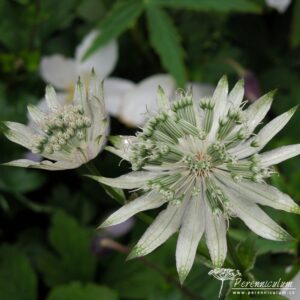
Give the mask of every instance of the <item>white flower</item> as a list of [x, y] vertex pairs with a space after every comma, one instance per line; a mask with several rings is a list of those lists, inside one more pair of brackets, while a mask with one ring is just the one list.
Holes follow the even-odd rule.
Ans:
[[[118, 116], [122, 122], [129, 126], [136, 127], [144, 125], [147, 118], [148, 112], [152, 113], [157, 111], [156, 94], [156, 89], [159, 84], [164, 90], [167, 96], [170, 97], [174, 96], [176, 88], [176, 84], [174, 80], [170, 75], [164, 74], [157, 74], [146, 78], [137, 84], [133, 87], [129, 89], [124, 93], [123, 98]], [[186, 86], [191, 87], [196, 100], [197, 99], [206, 96], [212, 95], [213, 89], [212, 85], [197, 83], [190, 83]]]
[[140, 192], [141, 196], [125, 205], [109, 217], [100, 227], [105, 227], [117, 224], [142, 211], [167, 205], [144, 234], [132, 251], [129, 258], [146, 255], [162, 244], [173, 234], [179, 230], [176, 254], [176, 265], [182, 283], [192, 267], [199, 241], [204, 233], [213, 265], [219, 268], [223, 265], [227, 251], [226, 232], [231, 217], [238, 217], [255, 233], [265, 238], [275, 240], [285, 240], [289, 238], [288, 233], [272, 220], [258, 205], [265, 205], [290, 212], [299, 213], [300, 208], [289, 196], [264, 182], [273, 172], [272, 166], [299, 154], [300, 144], [282, 147], [274, 150], [258, 154], [271, 139], [283, 128], [293, 115], [295, 109], [290, 110], [271, 121], [255, 135], [254, 130], [261, 122], [271, 107], [273, 92], [266, 94], [243, 111], [244, 82], [240, 80], [228, 95], [228, 80], [224, 77], [220, 81], [212, 97], [202, 99], [198, 104], [189, 93], [182, 93], [178, 100], [171, 103], [165, 93], [159, 87], [158, 98], [159, 113], [151, 117], [136, 136], [121, 136], [111, 138], [114, 147], [110, 146], [106, 148], [131, 163], [133, 172], [113, 179], [102, 177], [91, 177], [104, 184], [126, 189], [134, 189]]
[[273, 8], [277, 10], [278, 12], [283, 13], [286, 11], [289, 6], [291, 2], [291, 0], [266, 0], [266, 2], [268, 6]]
[[80, 80], [76, 85], [73, 101], [67, 105], [62, 105], [58, 99], [54, 88], [49, 85], [46, 89], [46, 94], [47, 108], [43, 110], [31, 105], [28, 106], [28, 111], [32, 121], [32, 126], [26, 126], [20, 123], [10, 122], [4, 122], [7, 128], [5, 134], [10, 140], [23, 146], [33, 152], [39, 154], [47, 159], [40, 162], [33, 161], [28, 159], [19, 159], [5, 164], [11, 166], [25, 167], [52, 170], [60, 170], [76, 168], [92, 159], [96, 157], [103, 147], [105, 143], [109, 125], [105, 109], [101, 82], [93, 72], [90, 80], [87, 92], [85, 86]]
[[[84, 61], [82, 61], [85, 52], [89, 48], [99, 32], [94, 30], [87, 35], [76, 49], [74, 59], [67, 58], [60, 54], [57, 54], [43, 58], [40, 65], [40, 72], [43, 79], [48, 83], [54, 86], [59, 93], [58, 94], [63, 104], [67, 104], [71, 101], [75, 86], [74, 85], [78, 77], [82, 78], [84, 83], [88, 83], [91, 69], [94, 69], [100, 79], [105, 79], [114, 70], [118, 56], [118, 46], [116, 40], [111, 41], [105, 45]], [[106, 103], [106, 107], [109, 113], [116, 110], [114, 101]]]

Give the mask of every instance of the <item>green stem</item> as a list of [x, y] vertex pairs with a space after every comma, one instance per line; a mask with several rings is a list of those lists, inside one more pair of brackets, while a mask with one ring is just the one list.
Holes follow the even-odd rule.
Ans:
[[[126, 202], [126, 197], [122, 189], [110, 187], [110, 186], [100, 183], [103, 188], [108, 195], [122, 205]], [[85, 165], [91, 174], [97, 176], [101, 176], [100, 172], [98, 170], [92, 161], [87, 162]], [[151, 224], [153, 220], [151, 217], [144, 213], [140, 213], [136, 216], [140, 219], [145, 223], [149, 225]]]

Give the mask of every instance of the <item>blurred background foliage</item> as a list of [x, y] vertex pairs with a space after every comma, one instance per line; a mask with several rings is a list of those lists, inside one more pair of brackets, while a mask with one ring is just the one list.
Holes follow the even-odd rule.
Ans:
[[[74, 50], [81, 40], [91, 29], [101, 28], [101, 34], [86, 53], [86, 58], [112, 38], [118, 38], [119, 48], [119, 58], [117, 66], [112, 75], [129, 79], [137, 82], [150, 75], [161, 72], [169, 72], [174, 78], [180, 88], [187, 80], [215, 84], [225, 72], [232, 83], [241, 77], [253, 79], [258, 82], [262, 93], [278, 87], [274, 105], [267, 118], [271, 118], [300, 103], [300, 0], [294, 0], [285, 13], [279, 13], [265, 4], [264, 0], [130, 0], [126, 1], [96, 0], [0, 0], [0, 119], [27, 123], [26, 106], [30, 103], [36, 104], [43, 95], [45, 85], [39, 74], [40, 58], [56, 52], [73, 58]], [[208, 275], [210, 263], [205, 245], [200, 244], [196, 262], [184, 286], [178, 284], [174, 258], [175, 238], [171, 238], [167, 243], [143, 260], [125, 261], [127, 248], [132, 246], [147, 225], [137, 218], [131, 231], [115, 239], [114, 250], [101, 249], [100, 243], [103, 238], [116, 237], [106, 232], [98, 232], [94, 229], [107, 214], [119, 206], [103, 190], [99, 185], [82, 176], [88, 172], [84, 168], [74, 171], [48, 172], [0, 167], [0, 300], [34, 300], [38, 299], [59, 300], [90, 300], [145, 299], [149, 300], [216, 299], [220, 283]], [[268, 213], [296, 238], [291, 242], [274, 242], [261, 239], [249, 233], [241, 222], [233, 220], [229, 235], [237, 249], [238, 257], [228, 257], [226, 267], [240, 268], [261, 281], [282, 278], [290, 279], [300, 270], [300, 234], [299, 217], [283, 212], [266, 209]], [[272, 183], [291, 195], [299, 204], [300, 198], [300, 158], [281, 164], [278, 170], [282, 177], [272, 177]], [[300, 142], [299, 110], [290, 123], [268, 147]], [[129, 167], [123, 163], [120, 170], [118, 159], [105, 151], [94, 162], [105, 175], [116, 176]], [[22, 156], [26, 151], [0, 137], [1, 163]], [[111, 119], [112, 134], [134, 133], [133, 129], [127, 128], [115, 119]], [[261, 296], [256, 299], [286, 299], [282, 296]], [[227, 299], [249, 299], [250, 296], [234, 297], [228, 292]], [[225, 292], [231, 288], [226, 282]]]

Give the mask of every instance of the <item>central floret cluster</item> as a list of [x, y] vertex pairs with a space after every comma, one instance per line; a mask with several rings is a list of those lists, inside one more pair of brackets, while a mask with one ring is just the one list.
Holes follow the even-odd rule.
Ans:
[[45, 118], [41, 125], [41, 128], [44, 134], [36, 134], [33, 139], [32, 150], [35, 153], [44, 153], [51, 154], [55, 151], [59, 151], [63, 150], [70, 152], [69, 150], [79, 145], [82, 140], [86, 138], [86, 131], [91, 125], [91, 119], [84, 115], [84, 111], [82, 105], [63, 105], [65, 106], [58, 107], [49, 114]]

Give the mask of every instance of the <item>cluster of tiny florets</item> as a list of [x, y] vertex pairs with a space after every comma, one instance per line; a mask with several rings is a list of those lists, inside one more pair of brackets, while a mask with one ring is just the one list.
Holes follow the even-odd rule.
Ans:
[[65, 105], [54, 110], [46, 117], [44, 122], [41, 125], [42, 133], [34, 136], [34, 140], [32, 144], [32, 151], [35, 153], [45, 153], [52, 154], [53, 152], [62, 150], [63, 147], [67, 149], [71, 142], [73, 144], [86, 138], [86, 129], [91, 126], [91, 122], [90, 118], [85, 116], [83, 108], [81, 105]]

